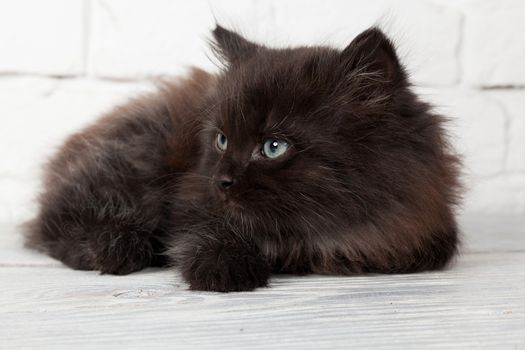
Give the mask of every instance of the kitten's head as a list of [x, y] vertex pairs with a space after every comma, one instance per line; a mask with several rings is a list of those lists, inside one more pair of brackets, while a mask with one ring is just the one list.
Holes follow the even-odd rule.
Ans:
[[422, 160], [442, 151], [438, 121], [425, 115], [427, 106], [418, 102], [409, 90], [405, 72], [399, 61], [391, 41], [376, 27], [359, 34], [344, 50], [322, 47], [308, 47], [273, 49], [257, 44], [219, 26], [213, 32], [213, 49], [224, 64], [206, 110], [207, 117], [203, 140], [203, 154], [198, 171], [213, 181], [201, 189], [212, 196], [206, 200], [233, 215], [240, 214], [294, 224], [294, 217], [306, 221], [333, 221], [334, 217], [357, 220], [389, 204], [391, 200], [404, 195], [414, 173], [421, 177]]

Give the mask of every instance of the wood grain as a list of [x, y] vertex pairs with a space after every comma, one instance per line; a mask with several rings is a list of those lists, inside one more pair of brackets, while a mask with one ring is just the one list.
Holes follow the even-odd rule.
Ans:
[[[189, 291], [177, 272], [170, 270], [150, 269], [127, 276], [100, 275], [95, 272], [72, 271], [47, 258], [23, 249], [12, 228], [5, 227], [0, 236], [0, 349], [35, 348], [109, 348], [156, 348], [257, 349], [280, 348], [286, 349], [413, 348], [466, 348], [525, 349], [525, 255], [520, 228], [495, 231], [478, 235], [478, 250], [471, 249], [461, 255], [455, 265], [446, 271], [407, 275], [381, 275], [358, 277], [308, 276], [279, 276], [272, 278], [270, 287], [247, 293], [218, 294]], [[494, 251], [490, 251], [490, 239], [513, 243], [507, 246], [498, 241]], [[486, 228], [499, 226], [485, 224], [479, 232], [487, 232]], [[510, 232], [511, 238], [505, 238], [505, 232]]]

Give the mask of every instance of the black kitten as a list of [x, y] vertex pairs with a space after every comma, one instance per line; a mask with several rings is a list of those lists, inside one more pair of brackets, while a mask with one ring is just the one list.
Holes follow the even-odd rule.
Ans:
[[94, 125], [71, 137], [48, 167], [38, 216], [28, 227], [28, 244], [41, 249], [75, 269], [96, 269], [104, 273], [125, 274], [150, 266], [177, 265], [193, 290], [240, 291], [267, 285], [271, 272], [332, 274], [403, 273], [442, 268], [456, 252], [457, 234], [453, 210], [458, 198], [458, 160], [447, 144], [441, 116], [431, 113], [429, 106], [414, 95], [392, 44], [378, 28], [367, 29], [342, 51], [326, 47], [302, 47], [291, 49], [271, 49], [251, 42], [219, 26], [213, 32], [213, 49], [224, 63], [224, 70], [216, 76], [195, 69], [187, 80], [163, 84], [156, 94], [135, 100], [103, 117]]

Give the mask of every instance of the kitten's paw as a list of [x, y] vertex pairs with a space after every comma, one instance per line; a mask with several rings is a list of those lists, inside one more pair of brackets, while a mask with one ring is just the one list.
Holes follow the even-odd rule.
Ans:
[[62, 240], [54, 242], [47, 242], [45, 250], [53, 257], [60, 260], [69, 267], [79, 270], [97, 270], [104, 274], [125, 275], [142, 269], [151, 265], [153, 257], [153, 248], [148, 240], [133, 232], [125, 232], [121, 233], [92, 234], [88, 240]]
[[105, 255], [100, 258], [97, 264], [97, 269], [102, 274], [125, 275], [139, 271], [151, 265], [152, 258], [150, 253], [142, 250], [137, 251], [131, 251], [122, 256], [114, 255]]
[[268, 286], [267, 285], [270, 274], [269, 267], [266, 261], [256, 252], [234, 247], [221, 247], [213, 250], [203, 250], [195, 255], [192, 261], [188, 262], [183, 267], [183, 275], [190, 285], [190, 289], [195, 290], [224, 292], [241, 291], [250, 291], [256, 288]]
[[153, 249], [148, 239], [142, 234], [134, 232], [122, 232], [122, 233], [106, 235], [96, 243], [92, 242], [93, 249], [96, 253], [96, 268], [103, 274], [107, 274], [124, 275], [141, 270], [146, 267], [150, 266], [152, 261]]

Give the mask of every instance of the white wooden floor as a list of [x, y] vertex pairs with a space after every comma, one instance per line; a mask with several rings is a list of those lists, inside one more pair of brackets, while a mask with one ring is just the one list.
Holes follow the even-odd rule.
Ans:
[[271, 279], [271, 287], [248, 293], [223, 294], [190, 292], [177, 273], [169, 270], [151, 269], [123, 277], [100, 275], [94, 272], [73, 271], [46, 257], [23, 249], [15, 228], [0, 225], [0, 349], [31, 348], [70, 349], [93, 348], [169, 348], [178, 349], [201, 348], [233, 349], [242, 348], [259, 349], [280, 348], [301, 349], [400, 348], [470, 348], [525, 349], [525, 218], [501, 217], [463, 218], [464, 250], [456, 264], [448, 271], [408, 275], [375, 276], [361, 277], [281, 276]]

